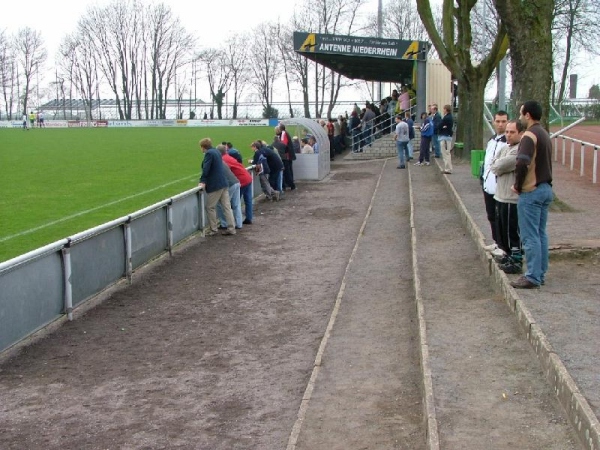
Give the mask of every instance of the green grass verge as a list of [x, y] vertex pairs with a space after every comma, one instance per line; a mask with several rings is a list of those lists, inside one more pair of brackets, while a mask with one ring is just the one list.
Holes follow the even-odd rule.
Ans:
[[130, 213], [196, 186], [203, 157], [197, 142], [204, 137], [211, 137], [215, 146], [222, 141], [231, 141], [247, 160], [251, 155], [250, 142], [258, 138], [271, 141], [273, 133], [272, 127], [216, 127], [212, 128], [127, 128], [36, 129], [25, 132], [19, 129], [0, 129], [0, 193], [0, 262], [47, 244]]

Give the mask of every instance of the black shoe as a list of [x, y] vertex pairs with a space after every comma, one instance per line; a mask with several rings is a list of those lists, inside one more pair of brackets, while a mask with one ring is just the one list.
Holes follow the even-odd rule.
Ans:
[[252, 224], [252, 221], [248, 219], [245, 219], [242, 223], [246, 225], [248, 225]]
[[501, 256], [494, 255], [493, 258], [495, 261], [496, 262], [500, 265], [506, 264], [512, 261], [510, 257], [506, 254], [504, 254]]
[[522, 272], [522, 264], [517, 263], [513, 261], [508, 262], [499, 266], [501, 270], [508, 274], [521, 274]]
[[226, 230], [229, 229], [225, 226], [219, 226], [218, 229], [221, 230]]
[[540, 287], [539, 285], [535, 284], [528, 279], [524, 276], [520, 276], [516, 281], [512, 282], [511, 281], [511, 286], [516, 289], [539, 289]]

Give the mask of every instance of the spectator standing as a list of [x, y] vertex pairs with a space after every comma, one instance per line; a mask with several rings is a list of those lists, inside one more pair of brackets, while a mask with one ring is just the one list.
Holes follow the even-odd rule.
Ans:
[[527, 128], [521, 139], [516, 162], [514, 191], [519, 194], [517, 206], [520, 235], [525, 253], [527, 269], [525, 274], [511, 284], [514, 288], [527, 289], [536, 289], [545, 282], [545, 276], [548, 269], [548, 241], [546, 226], [549, 206], [553, 199], [552, 184], [552, 142], [547, 132], [540, 123], [542, 115], [542, 106], [536, 101], [527, 101], [520, 107], [520, 120]]
[[398, 103], [396, 108], [398, 113], [403, 114], [408, 111], [409, 113], [410, 111], [410, 104], [411, 100], [409, 91], [407, 86], [402, 86], [401, 91], [401, 93], [398, 99]]
[[[230, 169], [226, 163], [224, 163], [223, 168], [228, 184], [228, 191], [230, 200], [230, 204], [234, 219], [236, 229], [242, 229], [242, 223], [241, 201], [240, 196], [240, 182]], [[227, 229], [227, 224], [221, 204], [217, 204], [217, 214], [220, 224], [221, 229]], [[226, 150], [225, 146], [220, 145], [216, 147], [222, 155]]]
[[409, 161], [413, 159], [413, 139], [415, 138], [414, 123], [414, 122], [411, 117], [410, 111], [405, 111], [404, 116], [404, 120], [407, 124], [409, 129], [408, 155], [408, 157]]
[[408, 126], [406, 122], [402, 121], [401, 115], [396, 115], [396, 128], [394, 137], [396, 141], [399, 163], [398, 169], [406, 169], [406, 163], [405, 158], [409, 157], [408, 156], [408, 149], [409, 133]]
[[508, 114], [504, 111], [498, 111], [494, 117], [494, 125], [496, 133], [488, 142], [486, 147], [482, 175], [482, 185], [484, 201], [487, 217], [491, 228], [493, 243], [485, 247], [487, 251], [491, 252], [493, 256], [501, 258], [505, 253], [499, 248], [497, 232], [498, 228], [496, 221], [496, 201], [494, 197], [496, 193], [496, 176], [491, 170], [492, 164], [496, 158], [500, 149], [507, 140], [505, 133], [508, 120]]
[[296, 158], [296, 152], [295, 152], [292, 139], [286, 130], [286, 129], [284, 124], [279, 124], [276, 131], [278, 139], [284, 146], [283, 154], [280, 153], [284, 167], [283, 176], [283, 189], [288, 188], [292, 190], [296, 188], [295, 186], [293, 170], [293, 162]]
[[339, 116], [338, 119], [333, 122], [334, 129], [333, 142], [334, 147], [335, 151], [335, 154], [341, 154], [343, 145], [342, 126], [342, 116]]
[[252, 224], [253, 216], [253, 180], [252, 176], [244, 166], [228, 153], [228, 150], [221, 151], [223, 161], [240, 182], [240, 197], [243, 199], [245, 208], [245, 218], [241, 224]]
[[207, 198], [206, 205], [207, 212], [210, 230], [205, 235], [210, 236], [217, 234], [218, 230], [216, 207], [217, 203], [221, 203], [227, 222], [227, 230], [221, 233], [225, 235], [232, 235], [236, 234], [233, 215], [231, 209], [228, 191], [228, 184], [223, 166], [223, 162], [220, 153], [212, 146], [212, 142], [210, 138], [203, 138], [199, 143], [201, 149], [204, 154], [204, 158], [202, 164], [202, 174], [200, 178], [199, 186], [205, 190]]
[[430, 151], [431, 138], [433, 135], [433, 126], [432, 119], [427, 115], [424, 111], [421, 115], [422, 124], [420, 128], [421, 134], [419, 161], [414, 166], [419, 166], [423, 165], [428, 166], [430, 165]]
[[376, 116], [372, 108], [374, 107], [369, 103], [366, 108], [362, 119], [363, 127], [363, 137], [364, 141], [362, 146], [367, 145], [371, 146], [374, 122]]
[[273, 200], [279, 201], [280, 196], [279, 192], [273, 189], [267, 178], [270, 174], [270, 168], [265, 154], [263, 150], [263, 146], [260, 141], [256, 141], [251, 144], [251, 147], [254, 152], [253, 159], [249, 161], [254, 165], [255, 174], [259, 177], [261, 188], [265, 196], [269, 200]]
[[302, 146], [300, 141], [298, 137], [293, 135], [292, 142], [295, 154], [301, 153]]
[[315, 154], [318, 154], [320, 149], [315, 137], [311, 135], [308, 135], [309, 143], [310, 146], [312, 147]]
[[28, 130], [28, 126], [27, 124], [28, 120], [28, 116], [27, 116], [26, 112], [24, 112], [22, 118], [22, 122], [23, 122], [22, 126], [23, 130]]
[[241, 164], [243, 164], [243, 159], [240, 152], [236, 149], [234, 148], [232, 143], [231, 142], [228, 142], [224, 143], [226, 147], [227, 153], [229, 155], [239, 162]]
[[388, 100], [387, 110], [389, 117], [390, 128], [390, 132], [393, 132], [395, 128], [395, 117], [396, 111], [395, 113], [398, 103], [398, 96], [397, 91], [393, 91], [392, 95]]
[[441, 152], [439, 140], [439, 131], [441, 124], [442, 118], [438, 110], [437, 104], [432, 104], [431, 109], [431, 116], [433, 125], [433, 129], [432, 144], [434, 152], [434, 158], [441, 158]]
[[35, 125], [36, 115], [33, 111], [30, 111], [29, 118], [30, 124], [30, 128], [34, 128]]
[[440, 126], [438, 139], [439, 137], [440, 144], [444, 167], [442, 173], [447, 174], [452, 174], [451, 150], [452, 148], [453, 124], [453, 118], [451, 112], [451, 105], [445, 105], [443, 109], [444, 113]]
[[356, 111], [352, 111], [349, 121], [349, 129], [351, 137], [352, 143], [352, 152], [358, 152], [360, 147], [360, 142], [359, 144], [361, 132], [361, 122]]
[[330, 146], [330, 160], [333, 161], [335, 156], [334, 135], [335, 130], [333, 118], [329, 118], [327, 122], [325, 127], [327, 134]]
[[281, 194], [283, 190], [282, 186], [283, 182], [283, 170], [284, 168], [282, 159], [277, 151], [272, 147], [267, 145], [266, 141], [261, 141], [261, 152], [266, 157], [269, 168], [269, 182], [273, 188]]
[[513, 274], [522, 273], [522, 255], [518, 224], [518, 213], [517, 209], [518, 195], [511, 189], [515, 181], [516, 158], [522, 133], [525, 129], [519, 120], [512, 120], [505, 127], [505, 134], [508, 144], [501, 145], [497, 155], [492, 164], [490, 169], [496, 177], [496, 188], [494, 196], [496, 209], [495, 219], [496, 219], [498, 246], [504, 252], [503, 256], [494, 258], [500, 263], [500, 267], [505, 273]]

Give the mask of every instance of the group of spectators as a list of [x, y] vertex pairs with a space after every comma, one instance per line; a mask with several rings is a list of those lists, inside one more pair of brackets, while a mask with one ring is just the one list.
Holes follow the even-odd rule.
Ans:
[[551, 140], [546, 130], [541, 126], [542, 108], [537, 101], [527, 101], [520, 106], [520, 116], [518, 120], [509, 120], [508, 115], [505, 111], [498, 111], [494, 117], [494, 125], [496, 133], [487, 143], [484, 160], [480, 175], [486, 213], [491, 228], [493, 243], [485, 247], [491, 254], [502, 270], [509, 274], [521, 274], [523, 270], [523, 256], [526, 260], [526, 273], [510, 284], [516, 289], [537, 289], [545, 283], [545, 278], [548, 268], [548, 241], [546, 226], [549, 206], [553, 199], [552, 185]]
[[[429, 111], [421, 114], [420, 132], [421, 136], [419, 151], [419, 160], [413, 165], [418, 166], [429, 166], [431, 150], [433, 150], [435, 157], [444, 159], [442, 173], [451, 175], [452, 171], [451, 153], [454, 122], [451, 105], [445, 105], [443, 109], [444, 115], [439, 114], [437, 104], [433, 104], [428, 107]], [[413, 149], [412, 142], [415, 136], [414, 131], [414, 123], [410, 111], [406, 111], [403, 115], [399, 114], [395, 115], [395, 124], [394, 136], [397, 146], [399, 162], [398, 169], [406, 168], [405, 162], [413, 159]]]
[[[210, 137], [200, 140], [199, 145], [204, 155], [199, 185], [206, 193], [206, 204], [209, 226], [206, 236], [216, 235], [221, 230], [223, 235], [233, 235], [244, 225], [253, 224], [253, 207], [252, 176], [245, 167], [241, 154], [230, 142], [224, 142], [215, 148]], [[272, 145], [258, 139], [251, 144], [254, 154], [250, 160], [254, 173], [258, 176], [262, 190], [268, 200], [280, 201], [286, 188], [296, 190], [293, 172], [293, 162], [296, 158], [296, 145], [285, 129], [285, 125], [281, 124], [275, 128], [275, 134]], [[245, 204], [245, 218], [242, 217], [241, 199]]]

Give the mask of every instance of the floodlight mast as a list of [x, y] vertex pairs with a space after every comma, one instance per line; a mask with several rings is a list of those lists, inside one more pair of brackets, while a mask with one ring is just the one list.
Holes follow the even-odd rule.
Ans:
[[[383, 0], [378, 0], [377, 26], [377, 37], [382, 39], [383, 35]], [[383, 98], [383, 85], [381, 81], [378, 84], [379, 101]]]

